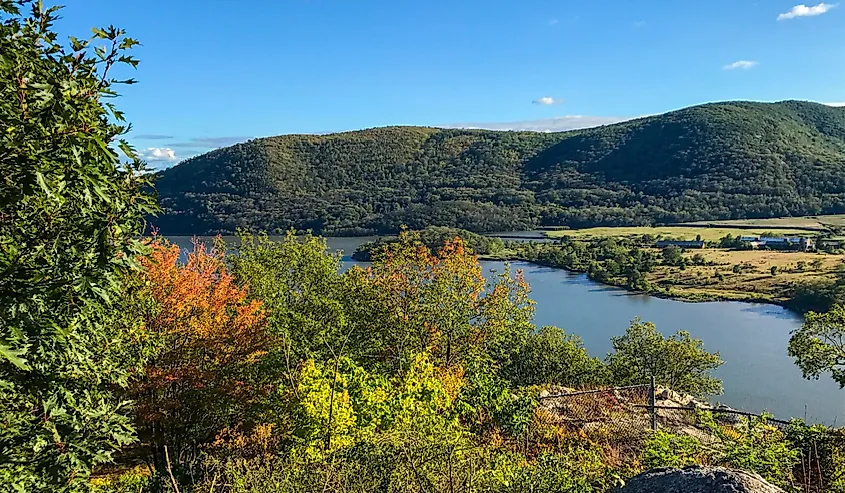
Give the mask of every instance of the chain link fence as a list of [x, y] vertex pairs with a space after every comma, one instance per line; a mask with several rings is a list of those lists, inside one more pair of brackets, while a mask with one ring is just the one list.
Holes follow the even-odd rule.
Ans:
[[569, 425], [583, 429], [603, 427], [622, 436], [642, 434], [651, 430], [660, 429], [671, 432], [685, 432], [696, 435], [691, 428], [700, 425], [698, 417], [702, 411], [709, 413], [717, 423], [735, 425], [755, 418], [765, 419], [768, 424], [782, 429], [788, 426], [789, 422], [766, 415], [747, 412], [724, 407], [715, 407], [703, 404], [687, 396], [650, 384], [582, 391], [577, 391], [545, 394], [540, 396], [543, 409], [554, 416], [558, 425]]
[[[725, 407], [713, 407], [667, 389], [656, 386], [651, 384], [581, 391], [570, 391], [540, 394], [539, 421], [606, 445], [628, 460], [638, 456], [654, 430], [693, 437], [706, 446], [721, 440], [713, 434], [714, 425], [727, 436], [739, 436], [762, 424], [763, 429], [782, 440], [791, 439], [798, 453], [798, 462], [793, 473], [795, 489], [805, 492], [841, 491], [836, 488], [845, 486], [845, 430], [826, 429], [813, 436], [796, 437], [790, 422], [767, 415], [736, 410]], [[841, 485], [831, 489], [834, 483]]]

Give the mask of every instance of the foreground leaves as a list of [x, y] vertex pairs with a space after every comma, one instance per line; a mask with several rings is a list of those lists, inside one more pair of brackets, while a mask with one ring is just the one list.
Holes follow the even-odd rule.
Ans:
[[[109, 71], [122, 58], [135, 61], [118, 46], [130, 47], [122, 30], [111, 27], [99, 31], [92, 39], [63, 46], [51, 26], [59, 14], [56, 8], [44, 9], [40, 1], [0, 1], [0, 490], [21, 492], [74, 491], [84, 488], [92, 467], [110, 462], [115, 452], [134, 440], [127, 404], [114, 395], [114, 389], [127, 384], [130, 369], [139, 365], [139, 355], [131, 351], [137, 339], [137, 325], [124, 315], [122, 280], [137, 266], [135, 259], [145, 251], [135, 238], [144, 231], [144, 216], [156, 210], [152, 197], [141, 191], [149, 185], [131, 148], [117, 139], [128, 130], [118, 110], [104, 100], [117, 95]], [[114, 147], [120, 147], [131, 162], [123, 167]]]

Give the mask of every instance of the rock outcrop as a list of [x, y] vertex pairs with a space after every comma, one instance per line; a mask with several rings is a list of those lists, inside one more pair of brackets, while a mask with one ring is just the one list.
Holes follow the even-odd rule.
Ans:
[[647, 471], [629, 480], [624, 487], [617, 489], [618, 493], [717, 493], [721, 492], [740, 493], [785, 493], [782, 489], [772, 485], [756, 474], [720, 467], [689, 466], [681, 469], [673, 468], [660, 468]]

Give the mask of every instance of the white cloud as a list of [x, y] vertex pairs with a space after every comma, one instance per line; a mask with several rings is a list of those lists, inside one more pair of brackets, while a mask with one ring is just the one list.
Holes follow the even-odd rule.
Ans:
[[542, 97], [532, 102], [533, 104], [546, 105], [554, 105], [563, 103], [563, 100], [546, 96], [548, 97]]
[[559, 20], [557, 19], [551, 19], [548, 21], [548, 25], [551, 26], [553, 26], [559, 23]]
[[823, 104], [834, 107], [845, 107], [845, 102], [830, 102], [826, 103]]
[[162, 148], [150, 147], [142, 152], [142, 159], [146, 161], [157, 162], [174, 162], [178, 160], [174, 150], [167, 148]]
[[514, 122], [483, 122], [450, 124], [439, 126], [443, 128], [483, 129], [492, 130], [532, 131], [537, 132], [559, 132], [607, 125], [632, 119], [624, 117], [613, 117], [591, 116], [572, 115], [543, 119]]
[[723, 65], [723, 70], [745, 69], [744, 70], [750, 69], [758, 65], [759, 63], [755, 61], [740, 60], [724, 66]]
[[646, 23], [645, 21], [636, 21], [632, 23], [632, 27], [636, 29], [638, 29], [643, 27], [647, 24]]
[[817, 5], [808, 7], [807, 5], [801, 4], [794, 7], [788, 12], [780, 14], [777, 18], [777, 21], [793, 19], [799, 17], [806, 17], [822, 15], [837, 6], [839, 4], [832, 4], [820, 3]]

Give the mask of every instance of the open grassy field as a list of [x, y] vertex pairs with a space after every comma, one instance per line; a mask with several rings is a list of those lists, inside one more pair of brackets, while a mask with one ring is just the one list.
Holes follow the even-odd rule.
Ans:
[[757, 219], [730, 220], [716, 221], [703, 221], [684, 223], [683, 226], [710, 225], [718, 227], [728, 227], [735, 226], [768, 228], [794, 228], [818, 231], [825, 231], [829, 226], [840, 227], [845, 226], [845, 214], [839, 214], [835, 215], [827, 215]]
[[[601, 227], [580, 229], [547, 231], [546, 236], [553, 238], [560, 238], [566, 236], [577, 238], [622, 237], [639, 237], [645, 235], [662, 236], [660, 237], [687, 240], [694, 240], [698, 234], [704, 241], [715, 241], [729, 234], [734, 236], [745, 235], [759, 235], [771, 230], [764, 227], [756, 228], [708, 227], [701, 225], [686, 226], [640, 227]], [[799, 236], [812, 234], [812, 231], [801, 229], [776, 229], [778, 234]]]
[[[836, 255], [801, 252], [789, 252], [764, 250], [734, 251], [719, 249], [688, 250], [684, 255], [690, 258], [697, 254], [702, 255], [707, 263], [712, 265], [688, 266], [684, 271], [677, 267], [659, 266], [646, 276], [649, 282], [670, 290], [671, 297], [694, 300], [718, 299], [767, 301], [777, 303], [786, 301], [794, 285], [805, 282], [832, 279], [845, 260], [845, 255]], [[773, 276], [771, 272], [772, 265], [777, 267], [777, 274]], [[739, 273], [733, 271], [735, 265], [741, 266]], [[821, 265], [817, 267], [812, 266], [814, 261], [820, 261]]]
[[624, 237], [650, 235], [676, 239], [693, 240], [699, 234], [705, 242], [717, 240], [729, 234], [736, 235], [758, 235], [768, 232], [794, 236], [811, 235], [828, 231], [830, 227], [845, 228], [845, 213], [836, 215], [828, 215], [758, 219], [707, 221], [701, 221], [656, 227], [602, 227], [579, 229], [568, 229], [550, 230], [545, 233], [548, 237], [557, 238], [568, 236], [575, 238]]

